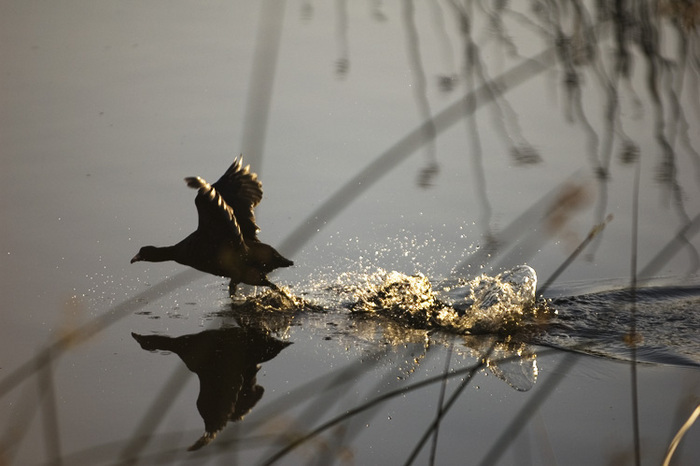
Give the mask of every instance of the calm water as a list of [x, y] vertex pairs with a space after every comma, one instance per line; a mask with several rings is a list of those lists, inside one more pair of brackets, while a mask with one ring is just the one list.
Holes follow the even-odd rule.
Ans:
[[[635, 464], [635, 425], [643, 464], [661, 464], [671, 441], [700, 400], [699, 275], [700, 154], [697, 17], [681, 8], [639, 2], [616, 23], [615, 12], [561, 2], [494, 5], [476, 2], [199, 2], [19, 1], [0, 2], [0, 123], [2, 207], [2, 337], [0, 363], [0, 464], [203, 463], [380, 464], [546, 464]], [[196, 227], [194, 196], [181, 179], [195, 174], [214, 182], [240, 152], [263, 182], [264, 200], [256, 212], [261, 237], [296, 262], [271, 278], [286, 289], [286, 299], [249, 288], [233, 303], [226, 295], [227, 281], [173, 264], [128, 263], [142, 244], [174, 245]], [[441, 325], [437, 317], [415, 319], [416, 310], [433, 309], [433, 298], [472, 319], [468, 292], [477, 277], [489, 280], [521, 263], [534, 268], [543, 295], [534, 307], [507, 306], [505, 320], [494, 320], [490, 308], [468, 326]], [[675, 452], [676, 465], [700, 461], [699, 429], [692, 426]], [[206, 427], [219, 435], [190, 453]], [[386, 277], [393, 277], [395, 294], [387, 301]], [[375, 303], [371, 313], [357, 307], [361, 301]]]

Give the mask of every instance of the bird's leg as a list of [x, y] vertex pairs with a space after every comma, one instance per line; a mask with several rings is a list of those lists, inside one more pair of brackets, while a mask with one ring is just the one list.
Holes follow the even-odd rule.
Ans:
[[231, 280], [229, 284], [229, 296], [232, 297], [235, 295], [237, 288], [237, 283], [233, 280]]
[[263, 284], [263, 285], [267, 286], [272, 290], [278, 293], [282, 293], [280, 288], [278, 286], [271, 282], [266, 278], [265, 277]]

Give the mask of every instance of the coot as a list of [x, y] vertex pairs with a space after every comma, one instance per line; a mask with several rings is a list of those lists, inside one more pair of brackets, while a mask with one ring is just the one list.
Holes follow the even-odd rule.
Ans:
[[230, 294], [234, 296], [238, 283], [266, 286], [277, 291], [277, 286], [270, 282], [266, 275], [274, 269], [291, 266], [293, 262], [285, 258], [270, 245], [260, 242], [257, 237], [258, 227], [255, 222], [254, 209], [262, 200], [262, 185], [255, 173], [250, 172], [249, 166], [242, 167], [242, 156], [237, 158], [221, 178], [215, 183], [211, 185], [199, 177], [184, 178], [188, 186], [199, 190], [194, 202], [198, 212], [198, 227], [194, 232], [175, 245], [166, 247], [144, 246], [131, 260], [131, 264], [138, 261], [159, 262], [172, 260], [210, 274], [231, 278], [229, 288]]

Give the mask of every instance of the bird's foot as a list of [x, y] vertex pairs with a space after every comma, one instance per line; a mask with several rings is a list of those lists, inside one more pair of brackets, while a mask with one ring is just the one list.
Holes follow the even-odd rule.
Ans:
[[237, 283], [234, 283], [232, 280], [229, 284], [229, 295], [232, 299], [235, 296], [237, 288]]

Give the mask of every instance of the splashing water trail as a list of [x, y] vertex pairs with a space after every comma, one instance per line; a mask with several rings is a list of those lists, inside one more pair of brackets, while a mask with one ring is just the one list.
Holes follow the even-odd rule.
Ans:
[[428, 278], [422, 275], [409, 276], [395, 271], [389, 272], [381, 271], [367, 276], [365, 285], [356, 288], [356, 301], [352, 306], [352, 311], [382, 314], [405, 322], [417, 328], [437, 328], [460, 333], [512, 333], [522, 328], [531, 318], [536, 317], [539, 311], [535, 305], [537, 278], [535, 270], [526, 265], [521, 265], [494, 276], [481, 275], [457, 287], [444, 286], [447, 296], [438, 296]]

